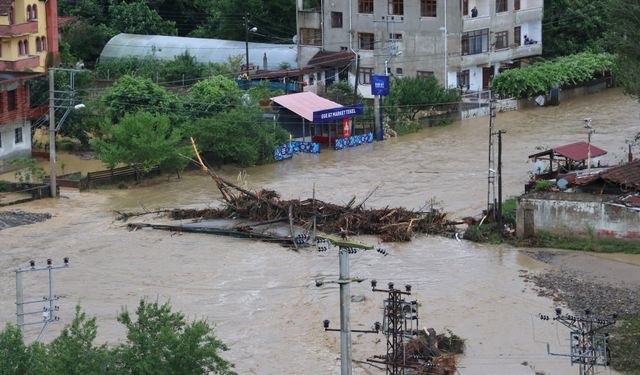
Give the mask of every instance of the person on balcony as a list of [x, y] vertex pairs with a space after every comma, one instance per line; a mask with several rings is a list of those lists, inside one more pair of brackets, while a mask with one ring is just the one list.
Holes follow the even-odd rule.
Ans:
[[471, 17], [474, 18], [478, 16], [478, 11], [476, 6], [474, 6], [471, 11]]

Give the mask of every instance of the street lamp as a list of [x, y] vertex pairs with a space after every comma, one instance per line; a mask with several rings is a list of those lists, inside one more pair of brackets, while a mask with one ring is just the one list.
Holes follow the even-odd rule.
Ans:
[[250, 32], [255, 33], [259, 30], [256, 26], [249, 28], [248, 21], [249, 23], [248, 16], [246, 15], [244, 16], [245, 38], [246, 58], [245, 57], [246, 63], [245, 65], [247, 77], [249, 73], [249, 34]]

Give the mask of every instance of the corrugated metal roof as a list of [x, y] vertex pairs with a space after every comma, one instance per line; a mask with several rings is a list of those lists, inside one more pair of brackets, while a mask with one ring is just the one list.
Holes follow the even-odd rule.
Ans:
[[342, 107], [342, 105], [321, 97], [311, 92], [304, 92], [300, 93], [279, 96], [271, 98], [273, 101], [295, 113], [307, 120], [311, 122], [313, 121], [313, 112], [318, 111]]
[[345, 65], [351, 62], [355, 57], [353, 53], [349, 51], [319, 51], [309, 60], [308, 65], [312, 66], [325, 67], [333, 67]]
[[[201, 63], [226, 63], [229, 56], [245, 55], [245, 41], [239, 41], [154, 35], [146, 35], [126, 34], [122, 33], [115, 36], [105, 45], [100, 57], [100, 61], [106, 61], [110, 59], [126, 57], [154, 57], [161, 60], [172, 60], [177, 56], [187, 51]], [[297, 68], [297, 50], [296, 45], [260, 43], [249, 43], [249, 55], [250, 63], [264, 69], [263, 58], [266, 52], [269, 67], [274, 68], [285, 62], [292, 68]]]
[[590, 146], [587, 142], [581, 141], [578, 142], [553, 148], [536, 154], [530, 155], [529, 158], [536, 158], [553, 153], [565, 157], [574, 161], [582, 161], [588, 159], [589, 148], [591, 152], [591, 158], [595, 158], [606, 154], [608, 152], [592, 144]]

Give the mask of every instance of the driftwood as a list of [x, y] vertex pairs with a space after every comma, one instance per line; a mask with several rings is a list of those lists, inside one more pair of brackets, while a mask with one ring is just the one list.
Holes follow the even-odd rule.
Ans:
[[[214, 181], [222, 194], [222, 204], [221, 208], [193, 209], [177, 209], [160, 211], [156, 213], [166, 212], [173, 220], [192, 219], [204, 220], [236, 218], [260, 224], [281, 221], [288, 221], [292, 242], [296, 245], [292, 228], [296, 226], [307, 228], [315, 237], [316, 230], [326, 233], [340, 233], [344, 236], [365, 234], [378, 235], [385, 242], [410, 241], [414, 234], [419, 233], [450, 236], [454, 236], [456, 232], [454, 223], [447, 220], [446, 213], [432, 206], [427, 210], [415, 211], [400, 207], [392, 208], [371, 209], [365, 208], [364, 204], [374, 193], [377, 187], [357, 205], [355, 196], [345, 205], [338, 205], [316, 199], [315, 184], [312, 198], [303, 200], [282, 200], [277, 192], [265, 189], [252, 192], [220, 177], [207, 167], [200, 157], [195, 144], [192, 138], [193, 149], [200, 165]], [[142, 215], [147, 213], [120, 213], [119, 218], [126, 220], [134, 216]]]

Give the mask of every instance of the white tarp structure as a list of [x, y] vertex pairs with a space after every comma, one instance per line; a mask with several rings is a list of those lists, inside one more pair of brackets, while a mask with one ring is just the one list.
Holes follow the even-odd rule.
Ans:
[[[122, 33], [115, 36], [108, 42], [102, 51], [100, 61], [107, 61], [111, 59], [127, 57], [154, 57], [161, 60], [172, 60], [177, 56], [186, 52], [195, 57], [199, 63], [225, 63], [230, 56], [245, 56], [245, 41], [239, 41], [154, 35], [146, 35], [126, 34]], [[280, 64], [287, 63], [290, 68], [297, 68], [297, 46], [292, 44], [253, 43], [249, 42], [249, 56], [250, 64], [258, 66], [260, 70], [265, 70], [263, 60], [266, 52], [269, 70], [277, 70]]]

